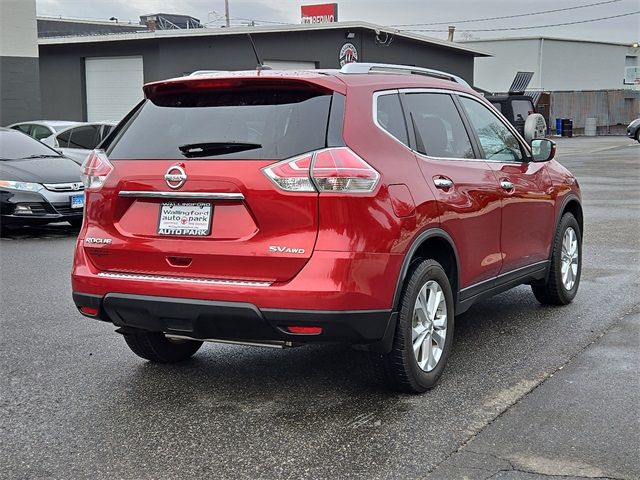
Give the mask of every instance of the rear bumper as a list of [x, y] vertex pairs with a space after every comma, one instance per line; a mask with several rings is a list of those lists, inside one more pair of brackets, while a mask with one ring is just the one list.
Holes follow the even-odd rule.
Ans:
[[[73, 292], [73, 300], [77, 307], [89, 307], [97, 310], [97, 315], [88, 317], [110, 322], [119, 327], [148, 330], [200, 339], [214, 339], [244, 341], [283, 341], [295, 343], [320, 342], [338, 342], [354, 344], [381, 344], [392, 332], [395, 325], [395, 317], [390, 310], [372, 310], [340, 311], [261, 309], [250, 303], [219, 301], [114, 293], [103, 296]], [[294, 334], [287, 331], [287, 326], [307, 326], [322, 327], [322, 332], [318, 334]]]

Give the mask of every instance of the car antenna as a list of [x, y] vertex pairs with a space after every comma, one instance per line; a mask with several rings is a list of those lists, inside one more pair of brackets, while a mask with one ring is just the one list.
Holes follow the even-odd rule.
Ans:
[[269, 70], [273, 69], [269, 66], [264, 64], [259, 55], [254, 42], [250, 33], [247, 33], [250, 42], [257, 61], [258, 63], [255, 69], [259, 71], [264, 70]]

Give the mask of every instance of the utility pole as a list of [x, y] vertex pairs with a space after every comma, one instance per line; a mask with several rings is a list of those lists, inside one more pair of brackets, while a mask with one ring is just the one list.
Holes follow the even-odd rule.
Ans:
[[229, 28], [230, 26], [229, 6], [229, 0], [225, 0], [225, 13], [226, 27]]

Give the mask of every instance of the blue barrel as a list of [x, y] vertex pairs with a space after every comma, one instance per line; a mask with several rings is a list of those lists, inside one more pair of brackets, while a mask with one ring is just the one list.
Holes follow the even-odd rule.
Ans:
[[562, 127], [563, 119], [561, 118], [556, 118], [556, 134], [557, 136], [561, 136], [562, 134]]

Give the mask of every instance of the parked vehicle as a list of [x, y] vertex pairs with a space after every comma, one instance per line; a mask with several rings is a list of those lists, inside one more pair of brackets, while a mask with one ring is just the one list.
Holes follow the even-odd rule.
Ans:
[[43, 120], [37, 120], [39, 121], [22, 122], [13, 124], [6, 127], [25, 133], [38, 140], [41, 140], [57, 133], [67, 128], [82, 124], [81, 122], [67, 121]]
[[82, 164], [87, 157], [102, 141], [111, 131], [116, 124], [115, 122], [95, 122], [93, 123], [85, 123], [68, 128], [61, 131], [50, 137], [43, 139], [43, 143], [55, 148], [79, 164]]
[[530, 114], [536, 113], [536, 109], [530, 96], [518, 94], [510, 94], [508, 95], [485, 95], [485, 97], [516, 129], [521, 136], [524, 136], [524, 129], [525, 123]]
[[19, 131], [0, 127], [0, 222], [3, 228], [12, 225], [34, 225], [65, 221], [75, 226], [81, 226], [84, 202], [83, 185], [80, 180], [80, 167], [74, 162], [33, 138]]
[[630, 123], [627, 128], [627, 136], [639, 142], [640, 142], [640, 118], [637, 118]]
[[538, 301], [559, 306], [573, 301], [580, 281], [583, 217], [578, 183], [573, 175], [553, 159], [556, 146], [548, 139], [534, 139], [531, 146], [461, 79], [449, 74], [415, 67], [353, 63], [337, 71], [282, 72], [268, 71], [187, 77], [145, 85], [145, 99], [115, 130], [102, 151], [95, 151], [82, 168], [87, 198], [85, 221], [79, 235], [72, 274], [73, 300], [84, 316], [113, 323], [136, 355], [155, 362], [176, 362], [192, 356], [205, 340], [284, 347], [310, 342], [345, 342], [369, 351], [392, 388], [420, 393], [437, 383], [452, 348], [455, 317], [477, 301], [521, 284], [530, 284]]

